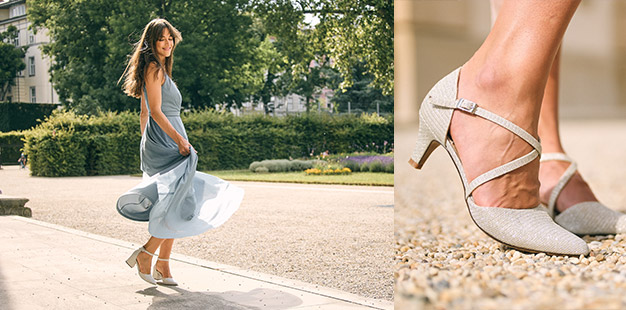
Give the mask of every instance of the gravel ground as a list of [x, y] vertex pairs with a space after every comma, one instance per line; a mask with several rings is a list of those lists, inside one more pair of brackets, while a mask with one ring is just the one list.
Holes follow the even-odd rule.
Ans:
[[[232, 182], [245, 189], [246, 195], [240, 208], [230, 220], [222, 226], [201, 235], [177, 240], [174, 245], [174, 252], [217, 262], [333, 288], [371, 298], [393, 300], [393, 281], [391, 274], [393, 263], [393, 189], [389, 187], [338, 186], [243, 182]], [[88, 232], [142, 244], [149, 238], [147, 223], [134, 222], [121, 217], [114, 208], [117, 197], [141, 181], [139, 177], [115, 176], [52, 178], [30, 177], [28, 171], [11, 166], [0, 171], [0, 188], [4, 194], [29, 198], [27, 205], [33, 212], [33, 218]]]
[[[416, 128], [396, 129], [395, 214], [395, 262], [394, 273], [397, 309], [626, 309], [626, 235], [584, 237], [592, 250], [588, 257], [549, 256], [544, 254], [526, 254], [503, 246], [480, 231], [471, 220], [463, 200], [462, 185], [451, 161], [443, 149], [439, 147], [421, 170], [415, 170], [407, 164], [417, 132]], [[565, 148], [572, 157], [578, 161], [579, 169], [603, 203], [614, 209], [626, 212], [626, 143], [626, 122], [622, 120], [564, 122], [561, 129]]]

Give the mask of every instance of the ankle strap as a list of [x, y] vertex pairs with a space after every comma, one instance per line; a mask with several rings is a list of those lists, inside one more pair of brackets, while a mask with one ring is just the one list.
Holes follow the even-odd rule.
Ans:
[[540, 160], [541, 162], [550, 161], [562, 161], [571, 163], [575, 163], [574, 162], [570, 157], [563, 153], [543, 153], [545, 154], [541, 154], [541, 158]]
[[142, 246], [141, 251], [148, 254], [152, 256], [156, 256], [155, 254], [150, 252], [145, 249], [145, 247], [143, 247]]
[[168, 261], [169, 263], [170, 259], [168, 259], [158, 258], [157, 260], [160, 261]]
[[540, 160], [541, 162], [550, 161], [562, 161], [570, 163], [569, 167], [568, 167], [552, 190], [548, 203], [548, 210], [551, 217], [554, 217], [555, 211], [556, 202], [558, 197], [564, 188], [576, 172], [577, 170], [577, 165], [570, 157], [563, 153], [547, 153], [542, 155]]

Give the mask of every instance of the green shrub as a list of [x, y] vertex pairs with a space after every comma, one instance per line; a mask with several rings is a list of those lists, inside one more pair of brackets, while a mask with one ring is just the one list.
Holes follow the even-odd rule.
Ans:
[[258, 168], [262, 167], [266, 168], [270, 172], [282, 172], [299, 171], [303, 171], [311, 168], [318, 164], [322, 163], [326, 163], [325, 161], [315, 160], [310, 161], [302, 160], [292, 160], [280, 159], [278, 160], [270, 160], [256, 161], [250, 164], [249, 169], [250, 171], [257, 172]]
[[138, 116], [134, 113], [105, 113], [98, 117], [79, 116], [69, 112], [56, 112], [43, 123], [31, 130], [25, 132], [25, 140], [24, 151], [28, 155], [31, 174], [35, 176], [66, 176], [127, 174], [140, 172], [139, 165], [139, 150], [140, 134], [138, 128]]
[[17, 165], [17, 161], [22, 151], [23, 145], [24, 133], [19, 131], [11, 131], [9, 132], [0, 132], [0, 164], [5, 165], [10, 164]]
[[76, 132], [72, 129], [52, 132], [38, 131], [28, 133], [26, 137], [25, 152], [29, 157], [29, 162], [31, 174], [35, 176], [81, 176], [86, 175], [86, 171], [87, 135], [83, 132]]
[[389, 173], [394, 173], [394, 163], [392, 162], [393, 163], [384, 166], [384, 172]]
[[268, 173], [269, 171], [269, 169], [263, 166], [259, 166], [261, 167], [257, 167], [254, 171], [254, 172], [259, 173]]
[[314, 161], [296, 160], [292, 160], [294, 161], [291, 161], [290, 171], [304, 171], [304, 170], [312, 168], [314, 165]]
[[[272, 162], [267, 166], [253, 163], [268, 158], [302, 158], [328, 150], [332, 153], [347, 153], [367, 150], [371, 152], [383, 151], [376, 146], [393, 139], [393, 117], [382, 118], [373, 116], [337, 116], [306, 114], [301, 116], [273, 117], [258, 115], [238, 117], [230, 113], [220, 113], [207, 110], [203, 111], [186, 112], [181, 115], [190, 142], [198, 152], [198, 170], [242, 169], [247, 167], [253, 172], [260, 166], [265, 166], [269, 172], [280, 171], [301, 171], [311, 168], [314, 164], [307, 161], [287, 160]], [[26, 140], [24, 148], [31, 162], [31, 174], [36, 175], [56, 176], [65, 175], [96, 175], [136, 173], [140, 171], [139, 148], [140, 140], [139, 115], [133, 112], [107, 113], [92, 117], [80, 116], [70, 112], [56, 111], [44, 122], [25, 134]], [[59, 145], [62, 138], [64, 143], [79, 143], [80, 145]], [[70, 154], [74, 154], [71, 163], [67, 162]]]

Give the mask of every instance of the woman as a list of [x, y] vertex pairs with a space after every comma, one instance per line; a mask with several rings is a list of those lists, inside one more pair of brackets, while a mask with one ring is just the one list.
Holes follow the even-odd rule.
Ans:
[[[494, 239], [520, 250], [569, 255], [585, 255], [589, 253], [588, 245], [573, 233], [581, 233], [577, 226], [612, 226], [614, 231], [620, 224], [620, 214], [595, 207], [584, 206], [571, 212], [557, 224], [550, 216], [554, 214], [540, 204], [539, 162], [542, 146], [538, 139], [538, 127], [544, 92], [564, 33], [580, 1], [576, 0], [558, 0], [550, 1], [534, 0], [522, 1], [508, 0], [502, 2], [498, 16], [488, 37], [467, 63], [439, 81], [427, 95], [420, 109], [420, 127], [417, 144], [410, 161], [418, 170], [437, 146], [442, 145], [452, 158], [464, 185], [466, 202], [471, 216], [476, 225]], [[544, 160], [564, 160], [565, 156], [549, 155]], [[549, 203], [553, 209], [558, 190]]]
[[[152, 284], [156, 284], [177, 285], [172, 277], [169, 267], [169, 261], [174, 239], [198, 234], [222, 224], [236, 211], [243, 198], [244, 191], [216, 177], [195, 171], [198, 159], [196, 152], [190, 144], [180, 116], [182, 97], [171, 77], [173, 60], [173, 52], [176, 46], [182, 39], [179, 31], [164, 19], [154, 19], [147, 24], [140, 40], [136, 45], [123, 76], [125, 93], [130, 96], [141, 99], [140, 123], [142, 134], [140, 151], [141, 168], [144, 173], [144, 181], [117, 199], [117, 208], [120, 214], [130, 219], [138, 221], [149, 221], [149, 231], [152, 236], [145, 245], [134, 252], [126, 262], [131, 267], [137, 266], [140, 278]], [[150, 275], [152, 258], [159, 248], [158, 259]]]

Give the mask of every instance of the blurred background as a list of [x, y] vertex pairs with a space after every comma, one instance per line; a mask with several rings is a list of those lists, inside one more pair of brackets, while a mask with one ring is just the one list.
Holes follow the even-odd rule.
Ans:
[[[397, 125], [416, 123], [418, 107], [426, 93], [439, 79], [468, 60], [486, 37], [490, 29], [490, 1], [480, 0], [454, 1], [431, 1], [395, 0], [395, 46], [396, 80], [395, 96]], [[560, 111], [562, 119], [579, 119], [626, 118], [626, 0], [582, 1], [566, 33], [563, 44], [561, 70]]]

